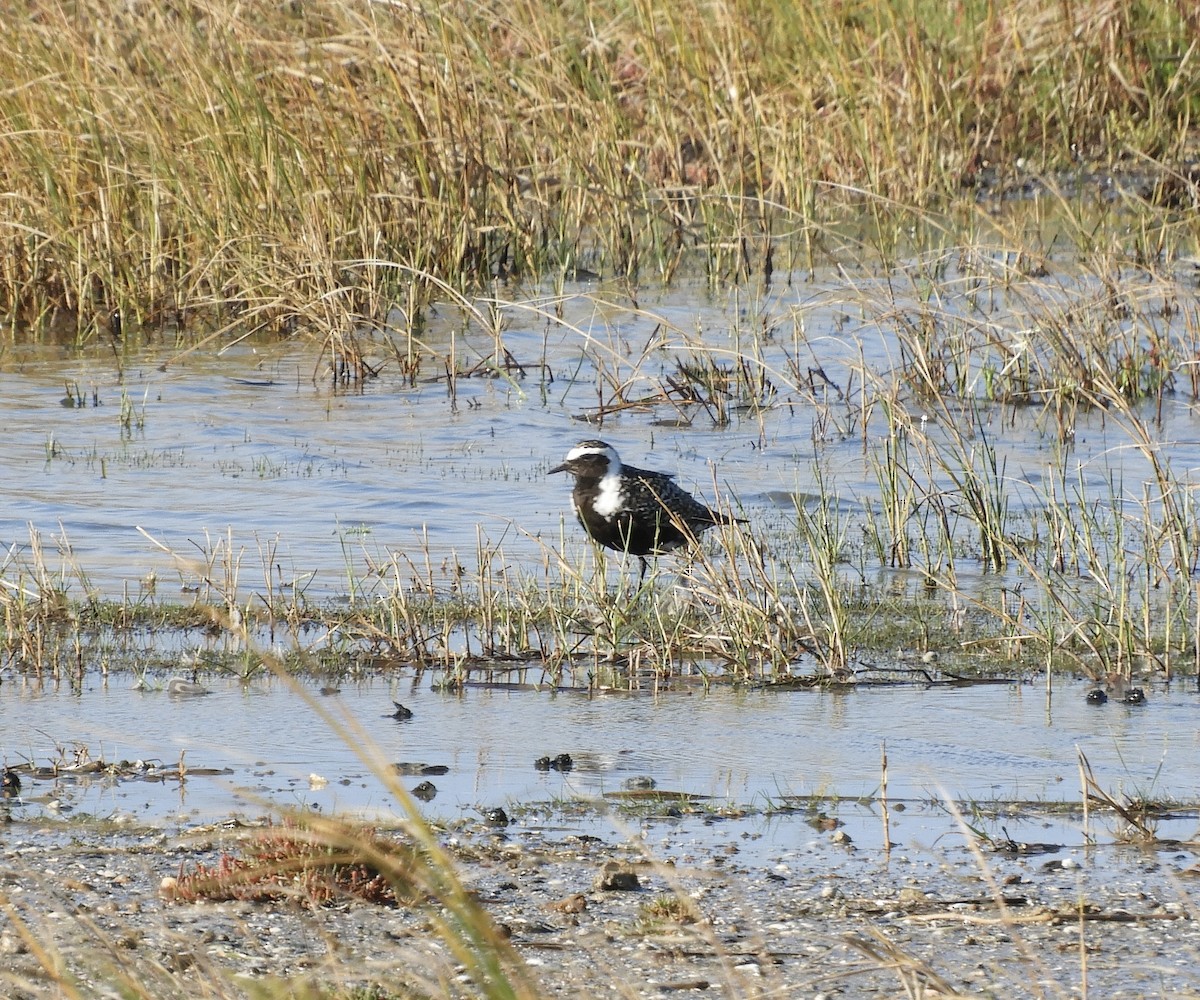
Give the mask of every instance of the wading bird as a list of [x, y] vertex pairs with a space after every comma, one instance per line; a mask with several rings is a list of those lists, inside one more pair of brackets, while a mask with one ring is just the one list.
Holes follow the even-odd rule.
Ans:
[[671, 551], [687, 544], [707, 529], [720, 524], [745, 523], [743, 519], [733, 518], [705, 506], [676, 484], [672, 475], [638, 468], [623, 464], [616, 450], [602, 440], [587, 440], [579, 443], [568, 453], [563, 463], [550, 470], [550, 474], [569, 472], [575, 479], [571, 505], [586, 533], [597, 543], [612, 550], [638, 556], [643, 579], [647, 568], [646, 556]]

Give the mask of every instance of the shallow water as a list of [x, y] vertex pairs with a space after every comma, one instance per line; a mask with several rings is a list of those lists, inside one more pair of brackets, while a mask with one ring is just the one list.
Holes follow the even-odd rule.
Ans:
[[[35, 563], [28, 528], [41, 533], [42, 558], [70, 590], [119, 597], [151, 591], [170, 601], [205, 574], [222, 587], [236, 582], [242, 594], [293, 586], [314, 600], [342, 594], [394, 560], [400, 574], [451, 582], [455, 561], [474, 572], [479, 545], [501, 550], [495, 561], [533, 574], [560, 549], [573, 558], [588, 549], [568, 511], [569, 482], [546, 474], [577, 439], [602, 434], [632, 463], [676, 471], [682, 484], [711, 499], [715, 486], [742, 506], [755, 531], [767, 533], [794, 525], [794, 497], [835, 494], [852, 517], [881, 496], [874, 462], [882, 431], [879, 407], [861, 427], [851, 369], [863, 364], [886, 380], [898, 361], [884, 318], [845, 316], [845, 276], [831, 270], [784, 285], [765, 302], [748, 302], [736, 288], [723, 300], [687, 282], [632, 304], [612, 289], [588, 285], [561, 302], [563, 324], [553, 324], [527, 309], [510, 308], [502, 345], [527, 371], [455, 380], [453, 390], [431, 360], [412, 385], [392, 362], [354, 391], [335, 391], [327, 378], [311, 380], [321, 365], [310, 347], [292, 343], [240, 345], [218, 354], [182, 354], [152, 345], [117, 356], [107, 344], [75, 349], [51, 345], [10, 347], [0, 361], [5, 475], [0, 478], [0, 544], [10, 552], [6, 576]], [[1068, 446], [1059, 442], [1044, 410], [1012, 410], [989, 431], [1003, 468], [1012, 517], [1041, 504], [1061, 468], [1060, 496], [1078, 484], [1099, 504], [1142, 504], [1149, 467], [1115, 420], [1080, 413]], [[793, 319], [754, 349], [775, 390], [762, 393], [759, 407], [731, 406], [721, 427], [700, 406], [659, 406], [609, 415], [600, 428], [579, 418], [592, 415], [611, 375], [633, 397], [657, 389], [678, 360], [709, 352], [721, 362], [743, 348], [758, 313]], [[1200, 466], [1200, 422], [1192, 405], [1169, 396], [1163, 407], [1161, 437], [1177, 473]], [[466, 365], [495, 354], [495, 341], [436, 316], [424, 343]], [[802, 374], [792, 359], [823, 368], [830, 384]], [[390, 350], [381, 339], [368, 354], [384, 362]], [[830, 402], [834, 386], [849, 393], [845, 402]], [[69, 385], [84, 405], [65, 406]], [[860, 285], [885, 282], [867, 273]]]
[[[0, 689], [0, 724], [5, 762], [47, 765], [81, 747], [106, 761], [148, 760], [230, 772], [161, 782], [96, 777], [26, 780], [13, 818], [88, 815], [187, 824], [260, 814], [281, 805], [395, 818], [398, 806], [367, 762], [444, 766], [446, 774], [401, 779], [408, 789], [427, 779], [438, 789], [423, 811], [439, 819], [478, 818], [485, 808], [597, 798], [622, 791], [630, 778], [652, 778], [656, 791], [694, 794], [702, 807], [740, 806], [763, 812], [788, 807], [792, 796], [829, 798], [823, 808], [875, 840], [880, 839], [881, 752], [888, 755], [887, 795], [893, 823], [933, 840], [956, 827], [945, 802], [978, 803], [985, 813], [999, 803], [1038, 804], [1081, 803], [1077, 752], [1085, 753], [1101, 786], [1116, 796], [1194, 801], [1200, 694], [1178, 689], [1155, 691], [1143, 706], [1087, 706], [1080, 685], [1065, 686], [1049, 702], [1038, 686], [985, 685], [951, 689], [887, 688], [836, 694], [817, 691], [717, 691], [659, 697], [469, 688], [459, 697], [371, 682], [325, 696], [280, 683], [252, 686], [212, 683], [206, 696], [181, 697], [115, 681], [74, 693], [4, 684]], [[1005, 828], [1014, 839], [1047, 840], [1044, 814], [1028, 829], [1021, 808], [1006, 811]], [[536, 757], [570, 753], [575, 767], [567, 773], [534, 769]], [[1082, 843], [1078, 818], [1051, 822], [1060, 841]], [[1163, 836], [1194, 837], [1195, 816], [1164, 825]], [[415, 713], [407, 722], [389, 718], [396, 697]], [[330, 719], [348, 730], [348, 741], [331, 730]]]

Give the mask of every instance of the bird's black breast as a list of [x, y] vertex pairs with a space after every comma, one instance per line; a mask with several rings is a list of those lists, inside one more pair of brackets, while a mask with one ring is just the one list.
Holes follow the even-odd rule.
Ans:
[[642, 481], [630, 478], [624, 485], [622, 491], [622, 506], [610, 515], [603, 515], [596, 511], [595, 504], [599, 494], [598, 484], [589, 490], [586, 485], [577, 487], [573, 494], [573, 505], [580, 523], [589, 536], [599, 544], [614, 550], [641, 556], [669, 551], [686, 543], [690, 538], [673, 522], [671, 514], [655, 491]]

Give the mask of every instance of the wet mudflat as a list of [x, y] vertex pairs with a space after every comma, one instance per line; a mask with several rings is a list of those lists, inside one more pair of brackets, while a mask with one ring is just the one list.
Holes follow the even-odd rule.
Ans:
[[[465, 881], [508, 934], [547, 995], [662, 995], [736, 991], [736, 995], [849, 996], [910, 989], [976, 996], [1077, 995], [1087, 989], [1115, 997], [1191, 996], [1195, 994], [1198, 935], [1194, 909], [1195, 851], [1178, 845], [1062, 847], [1041, 854], [970, 849], [965, 842], [909, 843], [904, 819], [895, 826], [897, 845], [887, 854], [791, 816], [775, 820], [770, 847], [762, 844], [765, 829], [715, 817], [647, 815], [616, 830], [602, 822], [581, 836], [575, 819], [550, 807], [500, 828], [480, 822], [454, 823], [441, 834]], [[471, 995], [451, 960], [436, 944], [423, 911], [354, 904], [316, 908], [246, 902], [180, 904], [163, 897], [161, 884], [198, 861], [215, 864], [222, 850], [235, 851], [253, 831], [203, 827], [185, 834], [110, 830], [97, 842], [77, 827], [69, 834], [17, 823], [4, 838], [5, 893], [85, 983], [94, 975], [96, 950], [111, 948], [160, 986], [155, 995], [184, 996], [222, 976], [392, 987], [399, 968], [410, 985], [458, 982], [449, 992]], [[36, 959], [11, 930], [0, 939], [5, 970], [36, 984]], [[624, 890], [598, 888], [598, 876], [615, 865], [635, 878]], [[21, 998], [42, 995], [30, 986], [9, 994]]]

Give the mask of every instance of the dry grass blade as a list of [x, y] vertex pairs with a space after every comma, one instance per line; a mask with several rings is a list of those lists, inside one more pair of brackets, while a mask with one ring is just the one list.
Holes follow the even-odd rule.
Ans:
[[878, 968], [893, 971], [899, 980], [905, 996], [914, 1000], [942, 998], [965, 998], [973, 994], [960, 992], [927, 964], [902, 950], [886, 937], [878, 928], [870, 927], [867, 931], [869, 938], [856, 934], [845, 935], [843, 941], [873, 961]]
[[1132, 834], [1131, 839], [1153, 843], [1157, 838], [1157, 833], [1154, 825], [1148, 818], [1148, 811], [1145, 803], [1136, 803], [1124, 798], [1118, 798], [1110, 793], [1100, 785], [1085, 754], [1080, 748], [1077, 752], [1084, 794], [1088, 801], [1098, 803], [1116, 813], [1127, 825], [1128, 834]]

